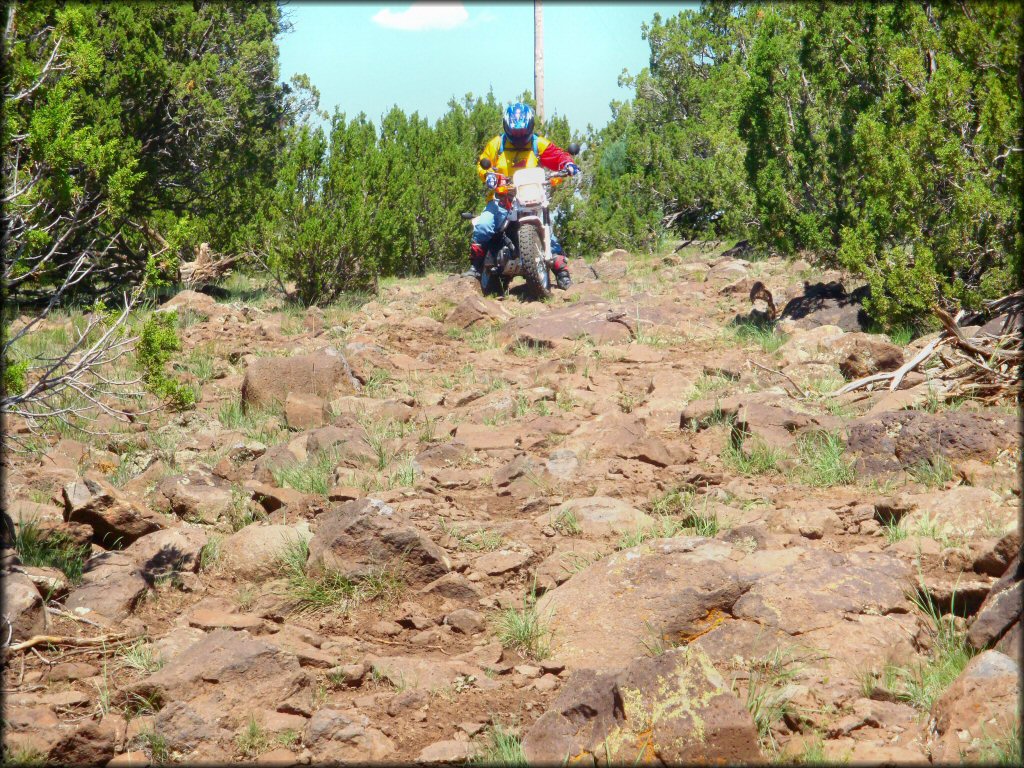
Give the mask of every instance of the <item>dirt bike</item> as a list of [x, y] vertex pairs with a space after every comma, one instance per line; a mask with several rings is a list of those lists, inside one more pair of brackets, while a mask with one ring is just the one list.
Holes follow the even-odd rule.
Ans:
[[[571, 174], [566, 171], [553, 172], [540, 167], [517, 170], [510, 180], [499, 173], [494, 196], [509, 212], [502, 226], [494, 235], [485, 258], [480, 283], [485, 295], [504, 293], [515, 276], [523, 276], [533, 298], [545, 298], [550, 295], [552, 265], [555, 258], [551, 251], [551, 216], [549, 206], [549, 192]], [[471, 221], [475, 227], [478, 218], [469, 213], [463, 213], [462, 218]], [[482, 158], [479, 165], [486, 170], [492, 166], [488, 158]], [[575, 155], [580, 149], [573, 143], [567, 148], [569, 153]]]

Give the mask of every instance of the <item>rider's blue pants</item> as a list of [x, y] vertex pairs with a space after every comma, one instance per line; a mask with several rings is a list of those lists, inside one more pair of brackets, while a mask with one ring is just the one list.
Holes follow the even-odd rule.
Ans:
[[[490, 200], [480, 215], [472, 235], [472, 242], [480, 245], [486, 249], [508, 215], [508, 211], [495, 200]], [[552, 231], [551, 240], [551, 249], [553, 254], [563, 254], [562, 248]]]

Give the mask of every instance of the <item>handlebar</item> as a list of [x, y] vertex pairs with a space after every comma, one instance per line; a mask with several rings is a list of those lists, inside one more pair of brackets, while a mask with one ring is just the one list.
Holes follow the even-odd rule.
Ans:
[[[499, 173], [495, 173], [498, 180], [498, 187], [505, 187], [505, 195], [514, 194], [515, 188], [511, 183], [511, 179]], [[556, 171], [550, 171], [545, 169], [545, 183], [550, 184], [551, 180], [557, 178], [568, 178], [573, 176], [567, 170]], [[497, 196], [498, 192], [497, 189], [492, 190]]]

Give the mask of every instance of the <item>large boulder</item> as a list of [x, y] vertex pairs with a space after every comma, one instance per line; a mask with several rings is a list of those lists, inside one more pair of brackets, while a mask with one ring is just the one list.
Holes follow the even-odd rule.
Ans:
[[244, 376], [241, 394], [243, 405], [247, 407], [265, 407], [276, 401], [282, 404], [286, 402], [288, 394], [292, 392], [313, 394], [328, 400], [340, 390], [348, 391], [352, 389], [349, 370], [343, 357], [335, 349], [327, 348], [318, 352], [284, 357], [263, 357], [254, 359], [249, 363]]
[[313, 753], [316, 762], [345, 762], [382, 761], [397, 749], [393, 742], [379, 730], [370, 726], [367, 716], [328, 708], [321, 708], [307, 721], [303, 735], [303, 742]]
[[972, 647], [979, 650], [990, 648], [994, 646], [1020, 661], [1020, 622], [1024, 597], [1024, 573], [1019, 554], [1006, 572], [993, 586], [973, 619], [968, 631], [967, 638]]
[[167, 527], [166, 519], [130, 499], [108, 483], [87, 477], [65, 485], [62, 492], [65, 504], [64, 521], [88, 524], [93, 530], [93, 541], [106, 548], [126, 546], [141, 537]]
[[689, 638], [701, 634], [718, 615], [729, 612], [749, 585], [736, 575], [730, 559], [733, 549], [728, 544], [699, 537], [678, 537], [647, 542], [639, 546], [620, 551], [591, 565], [540, 598], [536, 606], [539, 615], [551, 630], [553, 659], [569, 668], [618, 669], [635, 656], [645, 653], [645, 644], [653, 637]]
[[23, 640], [32, 635], [43, 633], [48, 626], [47, 615], [44, 608], [42, 599], [34, 583], [28, 575], [18, 572], [9, 572], [4, 574], [2, 588], [5, 623], [9, 622], [13, 641]]
[[992, 460], [1003, 450], [1014, 449], [1019, 441], [1020, 427], [1017, 419], [1009, 415], [994, 414], [965, 411], [936, 414], [919, 411], [894, 411], [861, 418], [849, 424], [848, 450], [857, 457], [856, 468], [859, 473], [873, 474], [906, 469], [941, 456], [951, 461], [969, 458]]
[[732, 692], [705, 654], [697, 648], [678, 648], [653, 658], [638, 658], [621, 671], [605, 673], [584, 670], [574, 673], [547, 711], [534, 723], [523, 739], [523, 750], [529, 764], [601, 763], [630, 765], [651, 763], [662, 765], [720, 762], [730, 764], [762, 761], [757, 732], [751, 714]]
[[284, 525], [263, 525], [254, 524], [245, 527], [228, 537], [222, 542], [217, 567], [223, 572], [244, 578], [252, 579], [271, 575], [281, 569], [281, 557], [289, 546], [294, 546], [295, 542], [301, 540], [308, 542], [312, 536], [307, 526], [296, 527]]
[[178, 571], [195, 572], [199, 569], [201, 551], [208, 541], [208, 533], [198, 528], [188, 528], [183, 527], [159, 531], [142, 537], [125, 549], [125, 553], [131, 556], [141, 570], [151, 578], [157, 578]]
[[869, 293], [867, 285], [848, 293], [843, 285], [837, 282], [805, 284], [803, 293], [789, 300], [781, 312], [780, 320], [789, 321], [798, 328], [812, 328], [824, 325], [832, 325], [848, 332], [862, 331], [868, 328], [870, 321], [862, 306], [863, 301]]
[[1003, 737], [1012, 737], [1012, 727], [1019, 722], [1018, 705], [1020, 690], [1020, 670], [1018, 664], [1005, 654], [991, 650], [974, 657], [957, 678], [936, 701], [933, 710], [939, 742], [931, 757], [937, 763], [952, 763], [979, 756], [980, 749], [985, 740], [993, 740]]
[[317, 530], [311, 541], [308, 568], [314, 571], [329, 570], [351, 577], [367, 575], [382, 568], [394, 569], [408, 585], [423, 586], [450, 571], [451, 565], [445, 551], [423, 533], [407, 523], [393, 508], [378, 500], [366, 498], [344, 503], [319, 517]]
[[81, 584], [70, 593], [65, 604], [69, 610], [87, 609], [114, 621], [121, 621], [132, 613], [149, 588], [151, 580], [129, 552], [109, 551], [92, 557], [86, 563]]
[[252, 637], [247, 630], [220, 629], [211, 632], [173, 658], [158, 671], [130, 686], [131, 692], [158, 702], [161, 706], [176, 701], [184, 701], [206, 724], [232, 730], [245, 724], [251, 712], [262, 709], [308, 716], [312, 713], [315, 688], [315, 679], [302, 668], [294, 656], [261, 639]]
[[156, 490], [167, 500], [171, 512], [184, 520], [213, 524], [222, 516], [228, 514], [235, 505], [235, 494], [231, 485], [205, 470], [195, 469], [183, 475], [168, 477], [161, 481]]
[[833, 357], [833, 350], [837, 341], [844, 335], [843, 329], [833, 325], [821, 325], [807, 329], [796, 329], [778, 349], [778, 355], [786, 366], [816, 361], [830, 362]]

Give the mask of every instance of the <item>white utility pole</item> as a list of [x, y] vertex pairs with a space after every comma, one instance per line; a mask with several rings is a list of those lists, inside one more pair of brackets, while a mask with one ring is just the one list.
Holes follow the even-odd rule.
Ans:
[[541, 0], [534, 0], [535, 59], [534, 64], [534, 94], [536, 102], [538, 129], [542, 126], [544, 119], [544, 74], [543, 51], [543, 20]]

